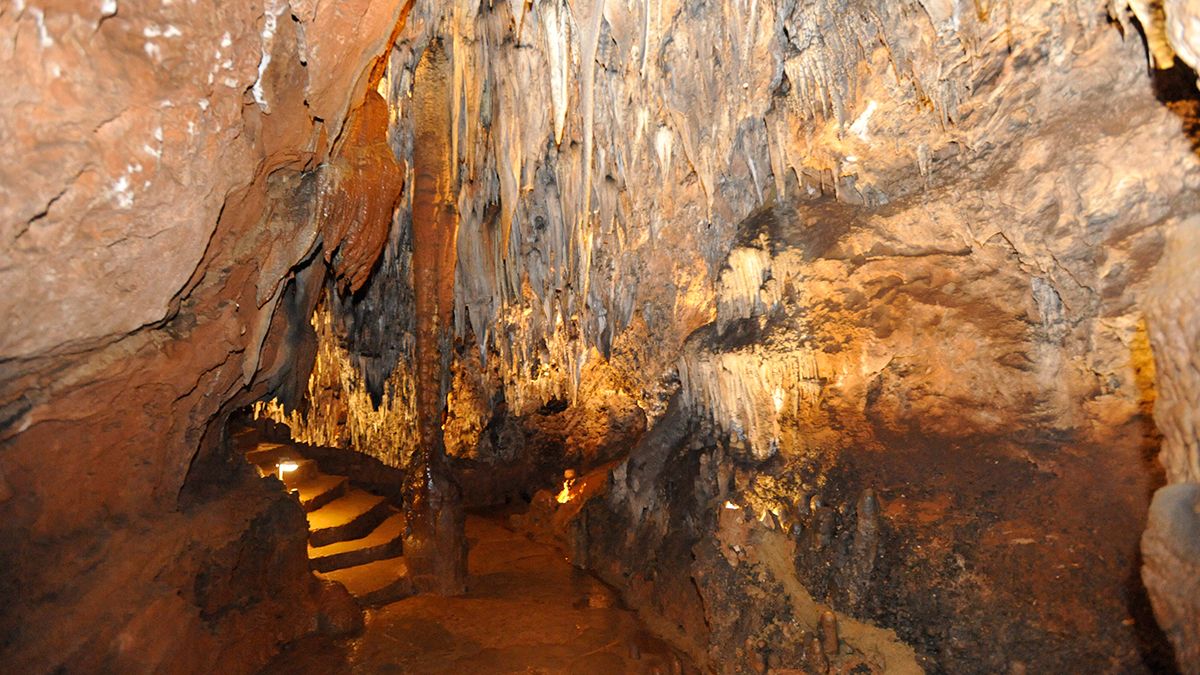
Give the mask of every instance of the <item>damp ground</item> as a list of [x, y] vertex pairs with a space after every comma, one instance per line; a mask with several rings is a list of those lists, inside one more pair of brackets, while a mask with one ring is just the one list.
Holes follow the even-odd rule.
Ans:
[[620, 606], [616, 593], [587, 572], [573, 568], [556, 549], [509, 530], [498, 518], [471, 516], [466, 523], [470, 545], [468, 594], [458, 597], [415, 596], [368, 611], [365, 630], [357, 637], [338, 640], [312, 638], [290, 645], [262, 672], [283, 674], [328, 673], [679, 673], [692, 671], [683, 658], [642, 626], [635, 613]]

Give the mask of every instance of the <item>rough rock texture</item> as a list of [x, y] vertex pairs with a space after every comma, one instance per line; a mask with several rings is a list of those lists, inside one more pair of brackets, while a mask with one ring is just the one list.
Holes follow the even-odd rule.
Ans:
[[1150, 510], [1147, 531], [1142, 541], [1146, 562], [1142, 575], [1152, 595], [1156, 615], [1176, 647], [1178, 662], [1185, 673], [1200, 672], [1200, 642], [1197, 627], [1200, 623], [1200, 605], [1196, 600], [1200, 595], [1200, 568], [1196, 565], [1200, 557], [1200, 490], [1194, 482], [1165, 486], [1156, 492]]
[[[1193, 217], [1180, 221], [1167, 231], [1167, 250], [1156, 272], [1148, 313], [1151, 317], [1151, 335], [1156, 351], [1159, 395], [1154, 417], [1164, 436], [1161, 459], [1171, 483], [1184, 483], [1165, 487], [1156, 493], [1141, 550], [1146, 562], [1142, 576], [1153, 600], [1156, 617], [1175, 645], [1178, 663], [1185, 672], [1198, 672], [1200, 661], [1200, 589], [1194, 582], [1196, 569], [1200, 568], [1200, 549], [1195, 544], [1197, 540], [1195, 499], [1188, 508], [1188, 496], [1200, 487], [1200, 423], [1196, 420], [1200, 406], [1200, 367], [1196, 367], [1200, 352], [1200, 314], [1197, 290], [1200, 286], [1200, 272], [1193, 263], [1200, 248], [1200, 223]], [[1161, 24], [1143, 19], [1143, 25], [1154, 24], [1147, 37], [1165, 52], [1173, 52], [1194, 70], [1200, 67], [1200, 16], [1194, 3], [1167, 1], [1159, 8]], [[1194, 135], [1197, 107], [1185, 103], [1173, 105]], [[1139, 20], [1151, 8], [1143, 5]]]
[[1142, 576], [1153, 600], [1156, 618], [1175, 644], [1179, 662], [1185, 672], [1196, 673], [1200, 663], [1200, 588], [1195, 584], [1196, 572], [1200, 567], [1200, 535], [1196, 528], [1199, 513], [1195, 495], [1200, 488], [1200, 370], [1197, 366], [1200, 350], [1200, 272], [1195, 264], [1196, 251], [1200, 251], [1200, 223], [1193, 217], [1178, 224], [1168, 235], [1168, 250], [1154, 276], [1157, 292], [1150, 307], [1150, 329], [1155, 348], [1158, 395], [1155, 407], [1155, 419], [1164, 436], [1161, 458], [1171, 484], [1156, 492], [1141, 549], [1145, 562]]
[[[304, 518], [296, 505], [247, 477], [222, 434], [227, 412], [271, 392], [291, 399], [306, 380], [315, 345], [306, 329], [327, 272], [315, 259], [325, 224], [315, 217], [321, 163], [336, 167], [363, 159], [360, 130], [382, 136], [387, 116], [342, 134], [346, 119], [365, 119], [359, 110], [378, 56], [386, 52], [401, 16], [401, 3], [166, 3], [150, 6], [116, 0], [92, 3], [6, 3], [0, 10], [2, 172], [0, 176], [0, 312], [6, 321], [0, 342], [0, 561], [3, 567], [0, 660], [17, 671], [253, 671], [282, 642], [318, 628], [318, 590], [304, 560]], [[359, 219], [338, 235], [337, 272], [360, 281], [386, 236], [395, 195], [383, 196]]]
[[[787, 664], [806, 657], [774, 617], [796, 611], [799, 632], [818, 630], [815, 602], [897, 633], [925, 669], [959, 672], [1090, 667], [1122, 671], [1164, 668], [1169, 655], [1138, 583], [1138, 543], [1151, 493], [1165, 478], [1154, 457], [1162, 429], [1167, 480], [1194, 480], [1195, 320], [1186, 260], [1195, 259], [1196, 159], [1176, 117], [1159, 102], [1148, 65], [1167, 66], [1168, 50], [1186, 58], [1187, 9], [1026, 1], [998, 7], [952, 2], [638, 3], [417, 4], [393, 51], [388, 73], [396, 155], [412, 158], [414, 115], [406, 109], [417, 65], [433, 40], [440, 39], [452, 67], [451, 155], [457, 162], [457, 354], [446, 422], [461, 457], [516, 486], [538, 452], [530, 436], [596, 401], [594, 376], [643, 410], [654, 434], [676, 389], [689, 438], [671, 470], [645, 473], [637, 488], [611, 490], [591, 566], [639, 569], [648, 547], [605, 540], [605, 533], [633, 532], [668, 549], [661, 570], [689, 569], [688, 581], [612, 576], [635, 602], [680, 620], [700, 652], [762, 639]], [[361, 303], [344, 307], [341, 347], [358, 387], [412, 381], [411, 247], [401, 231]], [[353, 429], [381, 409], [377, 399], [333, 426]], [[719, 482], [678, 495], [679, 475]], [[681, 503], [657, 514], [639, 490]], [[751, 648], [741, 657], [711, 663], [722, 668], [752, 668]], [[751, 523], [730, 522], [723, 501], [755, 516]], [[728, 553], [734, 545], [767, 552], [750, 561]], [[349, 440], [365, 453], [405, 453], [362, 443]], [[848, 640], [855, 655], [869, 651], [860, 636]], [[1173, 595], [1184, 586], [1163, 582], [1158, 594]]]
[[[704, 446], [700, 436], [691, 436], [685, 410], [675, 401], [658, 425], [639, 442], [626, 462], [587, 475], [571, 484], [566, 500], [535, 499], [533, 513], [520, 521], [537, 532], [549, 529], [559, 536], [575, 565], [594, 567], [605, 579], [623, 590], [625, 599], [641, 609], [643, 618], [709, 670], [719, 672], [787, 671], [820, 672], [817, 663], [831, 661], [838, 672], [921, 672], [915, 653], [892, 632], [840, 615], [838, 636], [812, 654], [808, 650], [828, 609], [797, 581], [792, 562], [806, 546], [799, 527], [783, 532], [768, 513], [765, 528], [754, 511], [734, 504], [733, 465], [720, 450]], [[550, 527], [529, 521], [548, 510]]]
[[[277, 396], [269, 415], [297, 415], [297, 434], [321, 433], [400, 466], [427, 451], [447, 381], [455, 383], [446, 417], [466, 479], [481, 466], [499, 478], [486, 494], [509, 495], [562, 469], [548, 449], [566, 446], [579, 471], [615, 458], [651, 427], [627, 461], [595, 471], [594, 492], [561, 519], [586, 532], [567, 543], [649, 613], [683, 626], [692, 651], [723, 671], [824, 665], [886, 669], [900, 662], [951, 672], [1163, 669], [1166, 652], [1144, 608], [1135, 555], [1150, 493], [1164, 480], [1152, 458], [1162, 430], [1165, 481], [1197, 482], [1196, 158], [1175, 117], [1157, 100], [1148, 67], [1195, 61], [1193, 9], [1185, 3], [884, 1], [748, 2], [413, 3], [363, 2], [170, 3], [151, 9], [110, 2], [43, 6], [24, 0], [0, 8], [1, 91], [0, 312], [0, 523], [5, 659], [32, 670], [170, 667], [178, 644], [205, 639], [213, 668], [254, 667], [278, 641], [316, 626], [313, 609], [280, 618], [271, 598], [249, 592], [270, 568], [301, 609], [318, 593], [289, 557], [287, 516], [242, 487], [221, 424], [234, 407]], [[1181, 659], [1195, 652], [1195, 588], [1172, 576], [1194, 570], [1193, 522], [1164, 494], [1142, 545], [1151, 600]], [[435, 169], [423, 167], [420, 67], [439, 42], [445, 56]], [[436, 204], [454, 217], [455, 239], [435, 227], [436, 253], [422, 243], [421, 173], [439, 175]], [[847, 653], [812, 647], [827, 606], [837, 610]], [[261, 567], [238, 552], [280, 550], [276, 563]], [[159, 623], [180, 631], [154, 644], [139, 638]], [[68, 613], [73, 623], [62, 632], [40, 630]], [[77, 573], [64, 593], [59, 569]]]
[[331, 263], [341, 286], [352, 292], [359, 290], [367, 280], [387, 241], [390, 228], [379, 226], [390, 223], [403, 186], [404, 169], [397, 164], [387, 140], [389, 113], [387, 102], [375, 91], [369, 91], [352, 116], [339, 152], [321, 168], [317, 202], [326, 262]]

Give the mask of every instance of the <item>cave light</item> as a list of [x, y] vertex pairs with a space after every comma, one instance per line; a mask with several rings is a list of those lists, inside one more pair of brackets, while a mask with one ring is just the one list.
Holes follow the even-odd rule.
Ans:
[[299, 468], [299, 464], [293, 460], [284, 459], [277, 463], [278, 475], [279, 479], [283, 480], [285, 474], [295, 471]]
[[571, 500], [570, 487], [570, 480], [563, 482], [563, 489], [556, 495], [556, 501], [560, 504], [564, 504]]
[[564, 477], [563, 488], [556, 496], [556, 501], [560, 504], [564, 504], [570, 501], [572, 497], [570, 490], [576, 479], [576, 471], [569, 469], [564, 472]]
[[570, 490], [573, 480], [568, 478], [569, 479], [564, 480], [562, 490], [556, 495], [556, 501], [560, 504], [564, 504], [570, 501], [572, 496]]

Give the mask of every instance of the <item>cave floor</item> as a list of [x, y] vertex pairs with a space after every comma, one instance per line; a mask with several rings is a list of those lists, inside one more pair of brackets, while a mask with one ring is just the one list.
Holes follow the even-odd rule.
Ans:
[[338, 640], [314, 637], [290, 645], [262, 672], [291, 674], [359, 672], [394, 673], [675, 673], [692, 670], [683, 658], [642, 626], [634, 613], [621, 607], [614, 592], [590, 574], [573, 568], [556, 549], [509, 530], [496, 518], [473, 516], [466, 521], [470, 545], [468, 594], [458, 597], [415, 596], [368, 611], [365, 630], [357, 637]]

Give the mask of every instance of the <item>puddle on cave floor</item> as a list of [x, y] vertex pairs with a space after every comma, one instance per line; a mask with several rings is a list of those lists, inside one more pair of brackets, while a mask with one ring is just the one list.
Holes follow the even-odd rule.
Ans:
[[290, 674], [359, 672], [366, 673], [677, 673], [694, 671], [684, 658], [644, 629], [632, 611], [621, 608], [615, 592], [591, 575], [572, 567], [557, 550], [507, 529], [497, 517], [469, 516], [466, 525], [470, 543], [468, 595], [458, 597], [417, 596], [368, 611], [363, 634], [347, 639], [310, 638], [287, 647], [262, 673]]

